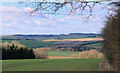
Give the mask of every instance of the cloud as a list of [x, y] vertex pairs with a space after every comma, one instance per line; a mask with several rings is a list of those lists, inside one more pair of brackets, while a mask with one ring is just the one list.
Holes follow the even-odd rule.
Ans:
[[40, 25], [42, 23], [39, 21], [35, 21], [35, 25], [36, 24]]
[[58, 21], [62, 22], [66, 21], [64, 19], [59, 19]]
[[[63, 26], [66, 22], [65, 23], [64, 19], [60, 18], [62, 19], [57, 19], [55, 18], [51, 15], [43, 15], [43, 18], [41, 15], [37, 14], [35, 15], [37, 16], [31, 16], [25, 13], [26, 10], [32, 10], [31, 8], [27, 8], [21, 9], [15, 7], [1, 6], [0, 7], [0, 8], [2, 12], [2, 21], [3, 25], [2, 23], [3, 31], [3, 35], [4, 33], [8, 34], [13, 33], [11, 34], [18, 33], [34, 33], [42, 31], [47, 33], [49, 31], [53, 32], [53, 31], [57, 30], [58, 26], [59, 27], [63, 28]], [[9, 29], [9, 31], [4, 30], [6, 29]], [[5, 8], [7, 9], [4, 9]]]
[[[82, 19], [81, 15], [67, 15], [69, 16], [62, 15], [64, 16], [56, 15], [49, 15], [45, 14], [41, 15], [41, 14], [30, 15], [27, 13], [25, 12], [30, 11], [33, 9], [31, 8], [25, 8], [21, 9], [16, 7], [4, 6], [0, 6], [0, 11], [2, 11], [2, 17], [3, 15], [2, 19], [3, 31], [3, 35], [4, 33], [6, 34], [23, 33], [62, 33], [79, 32], [98, 32], [101, 26], [102, 25], [98, 25], [98, 24], [102, 24], [100, 20], [103, 19], [103, 15], [98, 14], [100, 13], [98, 10], [97, 13], [95, 16], [98, 16], [96, 17], [91, 17], [89, 23], [83, 23], [83, 17]], [[8, 30], [10, 31], [6, 31], [6, 29]]]
[[27, 20], [25, 21], [24, 22], [24, 23], [29, 24], [32, 22]]
[[13, 24], [4, 24], [7, 26], [11, 26]]
[[22, 12], [22, 10], [15, 7], [2, 6], [0, 6], [0, 11], [5, 12]]
[[24, 7], [24, 11], [28, 11], [26, 12], [31, 11], [34, 9], [26, 7], [25, 9]]
[[66, 16], [65, 19], [70, 19], [73, 20], [71, 19], [77, 20], [81, 20], [81, 15], [76, 15], [78, 16], [72, 15], [68, 15], [70, 16]]

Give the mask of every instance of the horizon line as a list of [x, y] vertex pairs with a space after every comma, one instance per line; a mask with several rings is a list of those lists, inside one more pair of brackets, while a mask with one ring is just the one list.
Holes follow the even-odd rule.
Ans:
[[[76, 32], [74, 32], [69, 33], [21, 33], [9, 34], [0, 34], [3, 35], [65, 35], [68, 34], [66, 35], [73, 33], [74, 35], [75, 33]], [[89, 32], [85, 32], [77, 33], [76, 31], [77, 34], [101, 34], [99, 33]]]

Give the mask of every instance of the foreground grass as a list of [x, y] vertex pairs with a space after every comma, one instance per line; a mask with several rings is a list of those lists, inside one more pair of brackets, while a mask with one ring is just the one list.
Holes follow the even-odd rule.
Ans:
[[3, 60], [2, 63], [3, 64], [2, 69], [4, 71], [100, 71], [101, 69], [99, 67], [99, 63], [103, 61], [103, 59], [28, 59], [24, 60]]

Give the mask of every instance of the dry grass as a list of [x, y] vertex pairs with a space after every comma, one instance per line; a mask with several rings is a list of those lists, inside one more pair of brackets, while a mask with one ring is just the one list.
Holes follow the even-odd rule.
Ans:
[[65, 39], [61, 40], [55, 39], [44, 40], [44, 42], [51, 41], [89, 41], [100, 40], [104, 40], [101, 38], [83, 38], [81, 39]]

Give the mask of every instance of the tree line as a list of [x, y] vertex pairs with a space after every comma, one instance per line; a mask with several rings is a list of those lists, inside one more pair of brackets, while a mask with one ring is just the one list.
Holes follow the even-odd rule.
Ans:
[[16, 44], [15, 46], [12, 42], [12, 44], [7, 46], [7, 47], [2, 46], [1, 49], [2, 47], [2, 59], [34, 59], [35, 57], [33, 50], [31, 48], [23, 47], [18, 47]]

